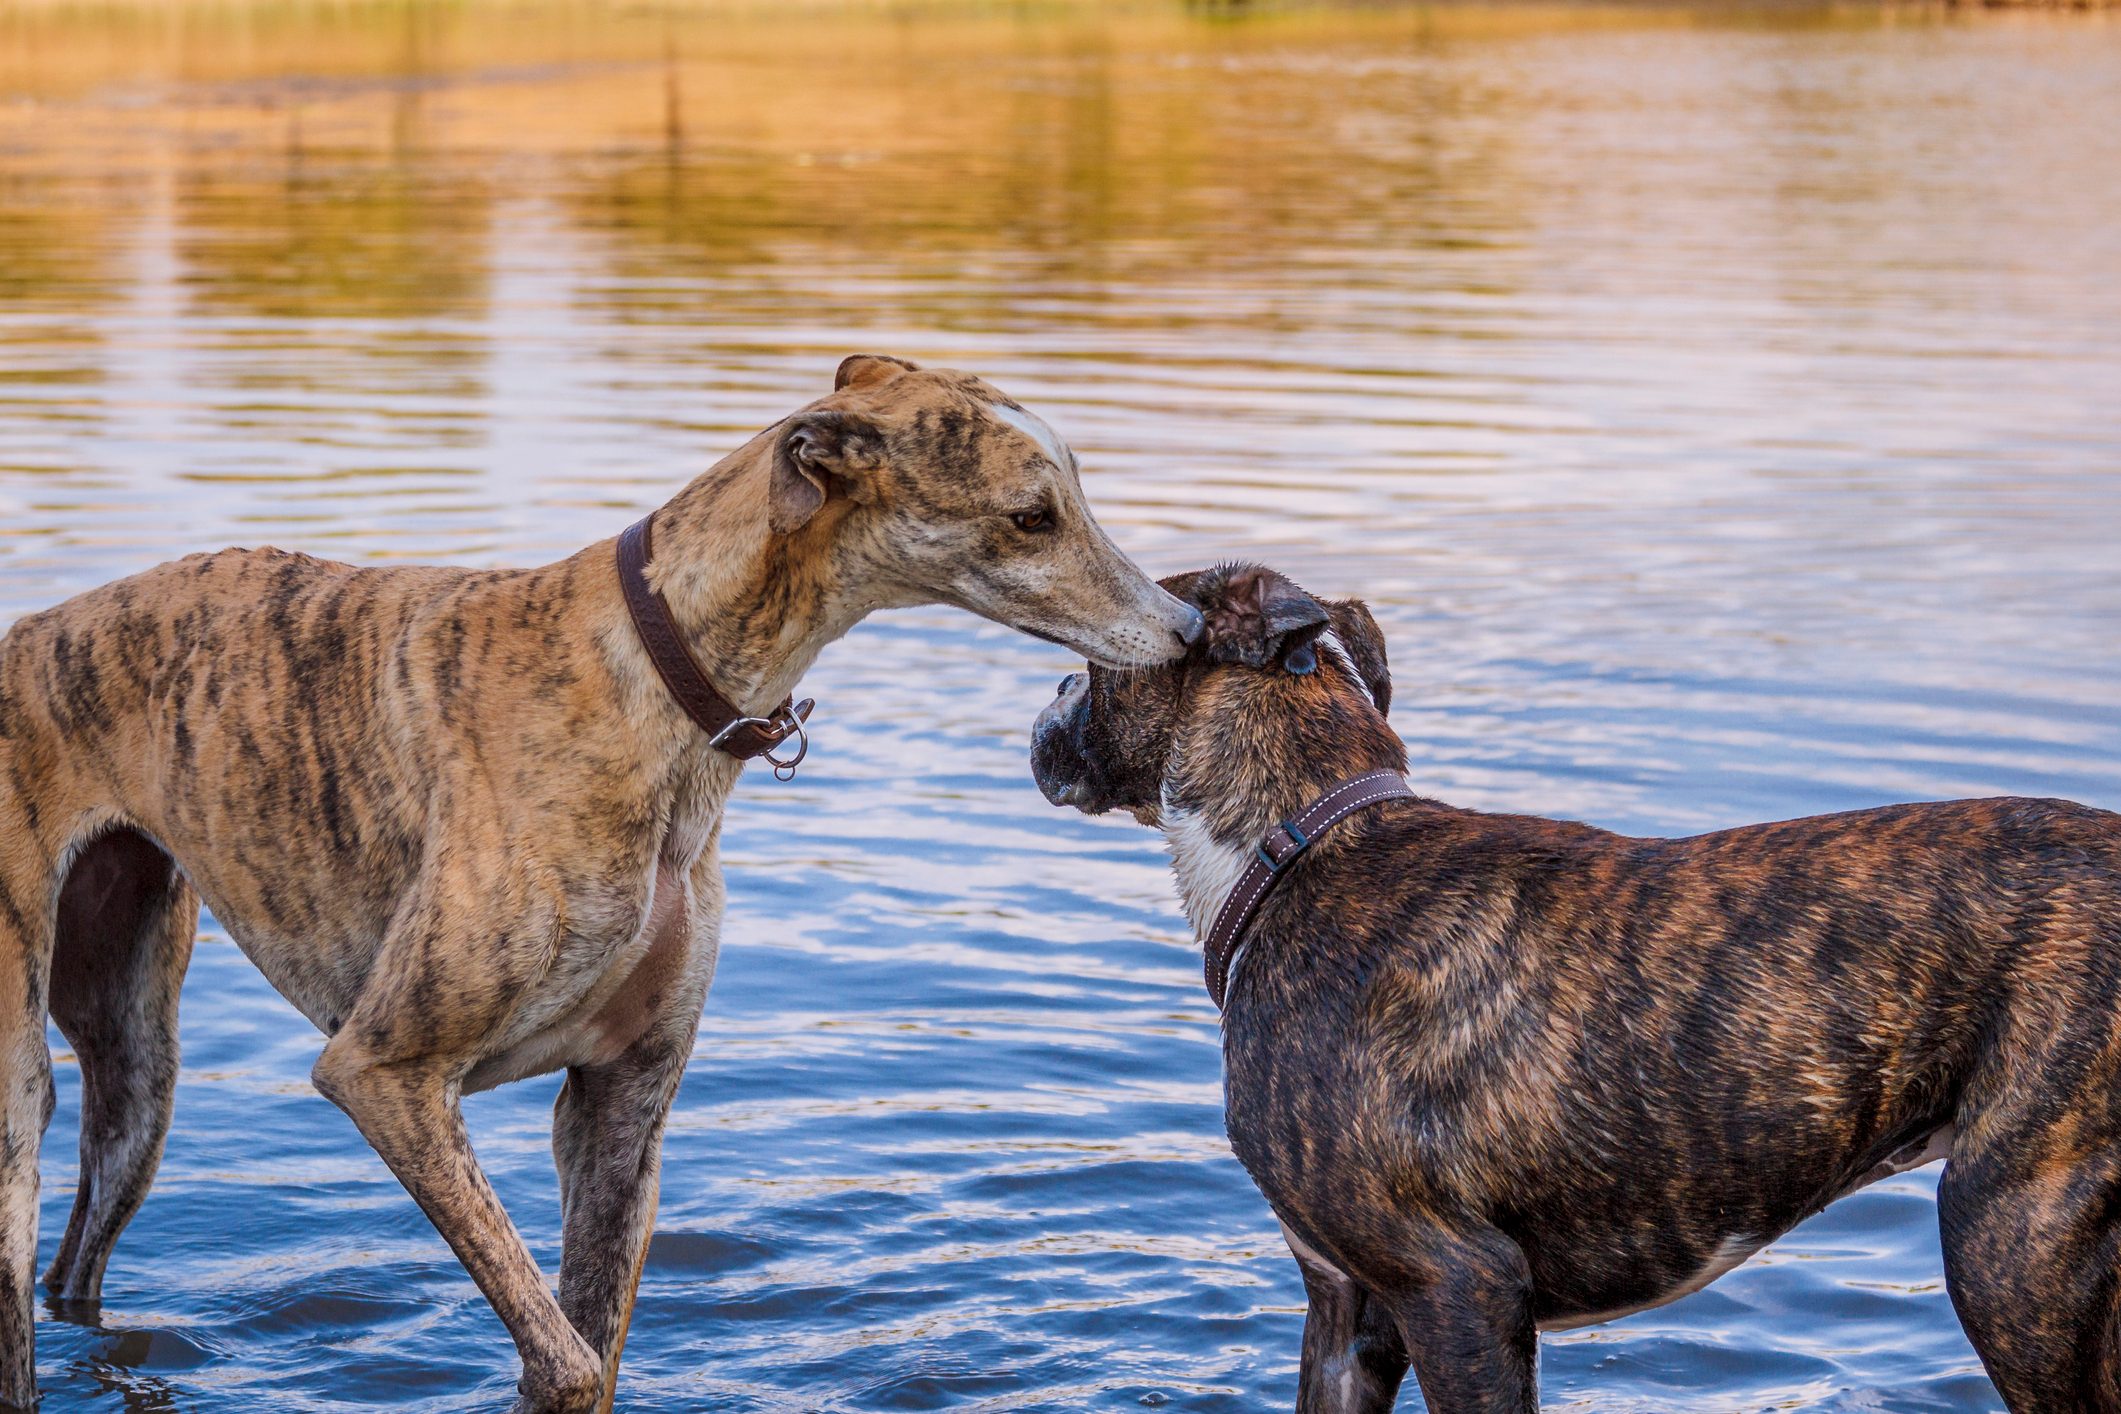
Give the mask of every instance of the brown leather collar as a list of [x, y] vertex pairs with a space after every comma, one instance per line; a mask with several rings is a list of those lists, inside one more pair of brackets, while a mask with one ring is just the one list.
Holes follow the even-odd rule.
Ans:
[[[652, 514], [629, 527], [618, 539], [617, 566], [626, 604], [640, 640], [669, 692], [690, 718], [709, 735], [711, 745], [742, 761], [762, 756], [774, 767], [777, 778], [788, 780], [808, 752], [804, 724], [815, 704], [808, 698], [798, 704], [788, 697], [765, 718], [745, 716], [714, 688], [677, 629], [666, 598], [648, 584], [644, 570], [652, 557]], [[795, 756], [784, 759], [769, 754], [792, 734], [799, 740]]]
[[1215, 917], [1204, 946], [1204, 979], [1217, 1010], [1223, 1010], [1231, 965], [1242, 934], [1284, 871], [1325, 831], [1354, 812], [1392, 798], [1417, 798], [1398, 771], [1379, 770], [1346, 780], [1267, 832], [1250, 862]]

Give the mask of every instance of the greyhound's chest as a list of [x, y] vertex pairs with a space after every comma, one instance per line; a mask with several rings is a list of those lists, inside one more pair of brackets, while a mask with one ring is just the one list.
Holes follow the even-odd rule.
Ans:
[[601, 1065], [616, 1059], [643, 1036], [681, 1011], [695, 1016], [716, 962], [722, 897], [717, 870], [665, 857], [628, 897], [592, 897], [577, 910], [577, 922], [560, 940], [554, 964], [538, 994], [525, 1000], [494, 1053], [475, 1065], [464, 1083], [468, 1092], [576, 1065]]

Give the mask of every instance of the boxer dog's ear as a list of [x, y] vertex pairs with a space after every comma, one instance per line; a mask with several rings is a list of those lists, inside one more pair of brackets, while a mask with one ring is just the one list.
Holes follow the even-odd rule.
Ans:
[[1195, 601], [1204, 613], [1203, 647], [1209, 661], [1260, 667], [1276, 664], [1297, 675], [1316, 670], [1315, 639], [1331, 625], [1327, 609], [1278, 572], [1254, 565], [1223, 566], [1202, 576], [1195, 586]]
[[1332, 602], [1328, 606], [1332, 629], [1381, 714], [1388, 715], [1392, 689], [1384, 638], [1378, 625], [1365, 603], [1356, 598]]
[[885, 447], [883, 433], [861, 416], [833, 409], [815, 409], [793, 415], [784, 422], [775, 439], [768, 491], [769, 528], [776, 534], [789, 534], [807, 524], [834, 491], [865, 501], [870, 493], [860, 475], [882, 464]]
[[860, 388], [884, 382], [904, 372], [917, 371], [918, 365], [906, 360], [887, 355], [873, 354], [856, 354], [847, 357], [839, 365], [835, 379], [835, 391], [851, 387]]

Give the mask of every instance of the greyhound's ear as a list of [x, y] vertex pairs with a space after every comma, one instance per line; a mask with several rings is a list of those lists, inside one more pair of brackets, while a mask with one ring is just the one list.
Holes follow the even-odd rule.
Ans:
[[860, 388], [884, 382], [904, 372], [917, 371], [919, 365], [893, 356], [877, 354], [855, 354], [844, 359], [839, 365], [835, 379], [835, 391], [851, 387]]
[[1314, 641], [1331, 625], [1327, 609], [1280, 573], [1259, 566], [1239, 565], [1210, 570], [1194, 584], [1194, 596], [1204, 615], [1203, 647], [1209, 660], [1258, 667], [1277, 664], [1294, 675], [1312, 672], [1317, 666]]
[[1383, 634], [1366, 604], [1357, 598], [1332, 602], [1327, 606], [1333, 631], [1381, 714], [1388, 715], [1392, 689]]
[[822, 508], [828, 496], [836, 492], [860, 500], [868, 499], [869, 489], [860, 474], [875, 469], [883, 460], [884, 438], [875, 426], [861, 417], [837, 410], [816, 409], [796, 414], [785, 421], [775, 440], [769, 483], [769, 526], [775, 534], [788, 534], [801, 528]]

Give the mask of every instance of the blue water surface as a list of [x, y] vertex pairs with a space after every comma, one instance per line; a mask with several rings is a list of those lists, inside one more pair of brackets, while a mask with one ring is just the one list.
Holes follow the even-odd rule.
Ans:
[[[1090, 495], [1118, 539], [1158, 573], [1249, 555], [1374, 606], [1388, 633], [1415, 784], [1450, 801], [1665, 834], [1913, 798], [2032, 792], [2121, 807], [2121, 27], [2094, 18], [1855, 10], [866, 6], [848, 17], [466, 6], [188, 8], [130, 25], [99, 9], [13, 18], [0, 43], [0, 612], [10, 617], [186, 550], [265, 542], [363, 562], [537, 563], [614, 532], [757, 429], [825, 390], [840, 355], [867, 348], [976, 369], [1045, 414], [1082, 453]], [[1157, 838], [1128, 822], [1049, 810], [1026, 773], [1027, 723], [1071, 662], [1058, 650], [940, 609], [881, 616], [826, 653], [805, 687], [821, 701], [811, 760], [793, 784], [746, 778], [724, 834], [731, 898], [720, 972], [669, 1131], [662, 1203], [625, 1362], [620, 1408], [641, 1411], [1261, 1409], [1293, 1403], [1303, 1293], [1274, 1223], [1223, 1139], [1216, 1026]], [[184, 1071], [162, 1176], [117, 1252], [98, 1321], [47, 1316], [37, 1328], [45, 1411], [500, 1410], [515, 1379], [506, 1333], [427, 1222], [307, 1075], [321, 1041], [208, 921], [183, 997]], [[1547, 1406], [1604, 1411], [1996, 1410], [1940, 1280], [1931, 1169], [1847, 1198], [1695, 1297], [1543, 1344]], [[540, 1262], [559, 1258], [547, 1078], [469, 1100], [478, 1150]], [[43, 1253], [57, 1242], [74, 1184], [78, 1073], [55, 1033], [60, 1103], [44, 1149]]]

